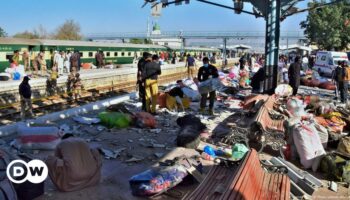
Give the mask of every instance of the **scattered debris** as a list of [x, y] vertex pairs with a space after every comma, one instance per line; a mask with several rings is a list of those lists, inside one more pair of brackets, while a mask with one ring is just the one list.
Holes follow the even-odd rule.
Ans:
[[160, 158], [164, 156], [164, 153], [154, 153], [154, 155], [158, 158]]
[[98, 126], [95, 128], [99, 131], [102, 131], [108, 129], [106, 127], [102, 126]]
[[135, 156], [125, 161], [127, 163], [135, 162], [139, 162], [145, 159], [143, 158], [145, 157], [139, 157]]
[[126, 148], [121, 148], [116, 150], [112, 150], [114, 151], [108, 149], [102, 148], [99, 149], [105, 157], [107, 159], [111, 159], [111, 158], [115, 159], [119, 156], [122, 151], [126, 150]]
[[160, 129], [151, 129], [150, 131], [151, 133], [155, 133], [159, 134], [162, 130]]
[[331, 181], [330, 184], [330, 188], [329, 186], [330, 190], [331, 190], [335, 192], [339, 191], [338, 190], [337, 184], [335, 182]]
[[73, 116], [73, 120], [79, 123], [88, 125], [100, 123], [101, 120], [98, 118], [92, 118], [79, 116], [75, 116], [74, 118]]
[[153, 148], [165, 148], [166, 146], [162, 144], [158, 144], [154, 143], [152, 145]]

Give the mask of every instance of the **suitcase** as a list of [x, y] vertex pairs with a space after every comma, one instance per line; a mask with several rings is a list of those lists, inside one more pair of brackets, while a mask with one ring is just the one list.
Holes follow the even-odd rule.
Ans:
[[[18, 184], [14, 184], [14, 187], [16, 191], [18, 199], [21, 200], [32, 200], [44, 194], [44, 182], [36, 184], [32, 183], [28, 181], [23, 182], [25, 183]], [[30, 157], [25, 155], [20, 155], [20, 158], [25, 161], [28, 162], [34, 159]]]

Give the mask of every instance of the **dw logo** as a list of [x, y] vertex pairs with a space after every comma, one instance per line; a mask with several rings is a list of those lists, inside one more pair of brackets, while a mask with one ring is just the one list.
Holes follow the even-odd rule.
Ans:
[[48, 169], [46, 165], [43, 161], [39, 160], [33, 160], [27, 163], [25, 161], [21, 160], [12, 160], [7, 167], [6, 173], [9, 180], [13, 182], [14, 183], [19, 184], [24, 182], [28, 180], [30, 182], [35, 184], [43, 182], [47, 178], [48, 174]]

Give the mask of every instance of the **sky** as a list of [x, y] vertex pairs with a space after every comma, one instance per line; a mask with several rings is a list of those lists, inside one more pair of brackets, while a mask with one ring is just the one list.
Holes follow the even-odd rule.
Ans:
[[[150, 16], [150, 7], [140, 8], [143, 4], [144, 0], [61, 0], [57, 1], [49, 0], [0, 0], [1, 4], [0, 21], [0, 26], [10, 35], [27, 30], [31, 31], [40, 25], [44, 27], [50, 32], [54, 32], [59, 25], [63, 24], [65, 20], [72, 19], [79, 23], [83, 34], [86, 35], [97, 33], [138, 32], [145, 32], [147, 29], [147, 20]], [[156, 20], [160, 26], [162, 31], [177, 31], [181, 30], [186, 31], [265, 31], [265, 25], [264, 19], [245, 14], [236, 15], [232, 10], [216, 7], [192, 0], [189, 5], [176, 6], [172, 5], [162, 10], [162, 16]], [[301, 31], [299, 23], [306, 18], [307, 13], [303, 13], [288, 18], [281, 23], [281, 31]], [[226, 4], [232, 6], [232, 0], [211, 0], [213, 1]], [[252, 11], [250, 4], [246, 3], [244, 9]], [[305, 7], [305, 1], [298, 5]]]

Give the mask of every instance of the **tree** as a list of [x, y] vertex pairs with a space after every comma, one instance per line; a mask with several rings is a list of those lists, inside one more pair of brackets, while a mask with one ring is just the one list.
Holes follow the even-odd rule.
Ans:
[[152, 44], [152, 41], [149, 39], [134, 38], [131, 38], [129, 42], [133, 44]]
[[39, 39], [39, 35], [38, 35], [33, 32], [28, 31], [24, 31], [24, 32], [17, 33], [12, 37], [17, 38], [32, 39]]
[[66, 21], [63, 25], [59, 26], [56, 32], [53, 37], [54, 39], [63, 40], [81, 40], [82, 38], [82, 36], [80, 32], [81, 30], [80, 25], [73, 20], [71, 19], [67, 20]]
[[39, 40], [40, 39], [50, 39], [51, 37], [49, 33], [43, 25], [39, 25], [38, 27], [33, 30], [33, 34], [37, 36]]
[[[309, 39], [310, 43], [315, 44], [321, 49], [330, 50], [343, 50], [347, 48], [350, 42], [350, 2], [345, 2], [344, 2], [331, 5], [312, 10], [310, 10], [306, 20], [300, 23], [301, 28], [305, 28], [305, 36]], [[309, 3], [309, 7], [316, 6], [326, 1], [322, 0]]]
[[0, 27], [0, 37], [7, 37], [7, 32], [6, 34], [5, 30]]
[[130, 43], [135, 44], [143, 44], [144, 42], [144, 40], [139, 38], [132, 38], [131, 40], [130, 38]]

